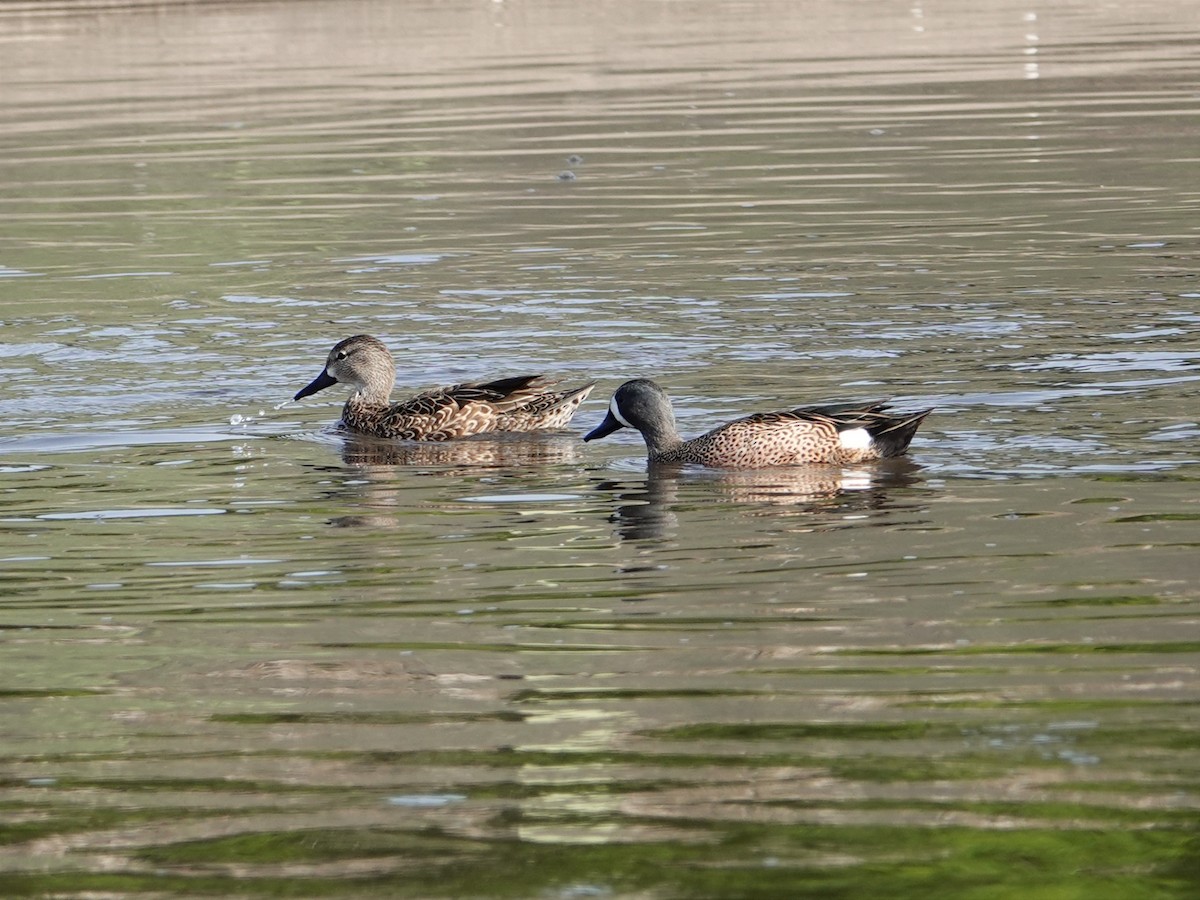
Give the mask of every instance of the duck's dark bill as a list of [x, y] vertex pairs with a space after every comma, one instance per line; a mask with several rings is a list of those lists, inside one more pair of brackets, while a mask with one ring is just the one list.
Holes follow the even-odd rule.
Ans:
[[328, 374], [328, 372], [323, 370], [321, 374], [305, 387], [295, 394], [293, 400], [295, 401], [320, 391], [337, 383], [337, 380]]
[[587, 434], [583, 439], [585, 442], [604, 437], [620, 429], [625, 426], [618, 420], [613, 415], [610, 410], [600, 425]]

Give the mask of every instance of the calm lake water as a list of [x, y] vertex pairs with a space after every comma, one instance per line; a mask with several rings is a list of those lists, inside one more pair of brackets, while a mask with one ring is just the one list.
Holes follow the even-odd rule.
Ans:
[[[84, 897], [156, 895], [609, 898], [1193, 898], [1200, 894], [1200, 449], [1200, 23], [1194, 2], [661, 0], [310, 0], [306, 3], [0, 4], [0, 896]], [[904, 462], [855, 468], [648, 475], [636, 434], [582, 445], [620, 381], [638, 374], [665, 384], [687, 435], [747, 412], [829, 400], [892, 398], [901, 407], [937, 406]], [[334, 430], [344, 392], [280, 406], [316, 374], [335, 339], [374, 333], [397, 351], [399, 390], [533, 371], [600, 385], [567, 432], [430, 447], [349, 440]]]

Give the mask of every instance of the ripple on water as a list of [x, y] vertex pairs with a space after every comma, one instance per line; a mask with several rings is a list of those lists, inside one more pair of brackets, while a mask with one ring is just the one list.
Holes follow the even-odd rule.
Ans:
[[467, 801], [467, 795], [449, 793], [447, 794], [419, 794], [395, 795], [387, 798], [388, 805], [415, 808], [436, 808]]
[[[844, 4], [780, 0], [578, 4], [335, 2], [297, 4], [153, 4], [153, 14], [96, 14], [94, 3], [2, 4], [0, 134], [5, 221], [0, 470], [0, 697], [9, 886], [42, 896], [84, 884], [97, 895], [147, 890], [347, 894], [388, 884], [414, 896], [839, 896], [874, 897], [939, 883], [944, 894], [1138, 896], [1184, 890], [1195, 867], [1196, 739], [1195, 417], [1195, 87], [1198, 82], [1196, 2], [870, 3], [871, 16], [846, 17]], [[650, 474], [638, 436], [583, 446], [574, 432], [555, 439], [429, 447], [362, 441], [322, 428], [345, 396], [271, 416], [334, 340], [359, 330], [391, 339], [406, 387], [538, 371], [603, 379], [578, 421], [598, 423], [612, 387], [634, 374], [662, 378], [689, 436], [739, 415], [796, 403], [906, 396], [940, 408], [916, 437], [910, 470]], [[571, 184], [553, 180], [576, 150], [588, 159]]]
[[225, 514], [228, 510], [216, 508], [194, 507], [160, 507], [156, 508], [136, 508], [80, 511], [40, 514], [35, 518], [46, 520], [90, 520], [162, 518], [181, 516], [200, 516]]
[[509, 504], [530, 503], [554, 503], [571, 502], [581, 499], [582, 495], [577, 494], [535, 493], [518, 493], [493, 494], [469, 496], [459, 498], [462, 502], [479, 503]]
[[155, 561], [147, 562], [146, 566], [159, 567], [228, 567], [275, 564], [285, 561], [281, 559], [245, 557], [235, 557], [237, 558], [164, 561]]

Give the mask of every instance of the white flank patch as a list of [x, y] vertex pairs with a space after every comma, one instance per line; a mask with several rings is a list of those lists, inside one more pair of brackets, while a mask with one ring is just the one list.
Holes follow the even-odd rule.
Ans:
[[862, 427], [840, 431], [839, 437], [842, 448], [846, 450], [864, 451], [870, 448], [872, 439], [868, 431]]
[[610, 402], [609, 412], [624, 426], [632, 428], [634, 427], [623, 417], [618, 408], [615, 395]]

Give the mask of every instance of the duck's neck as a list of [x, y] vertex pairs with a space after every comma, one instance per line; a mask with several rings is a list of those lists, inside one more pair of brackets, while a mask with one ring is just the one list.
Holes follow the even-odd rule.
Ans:
[[387, 409], [390, 404], [391, 385], [384, 386], [380, 383], [358, 386], [346, 401], [343, 410], [343, 420], [347, 422], [354, 422], [377, 414], [382, 410]]
[[370, 373], [369, 380], [354, 385], [355, 391], [347, 401], [348, 406], [351, 402], [363, 408], [376, 408], [388, 406], [395, 381], [395, 371], [390, 369], [386, 372]]
[[668, 421], [647, 425], [641, 432], [646, 444], [650, 458], [655, 459], [660, 458], [681, 446], [683, 442], [676, 429], [673, 421]]

